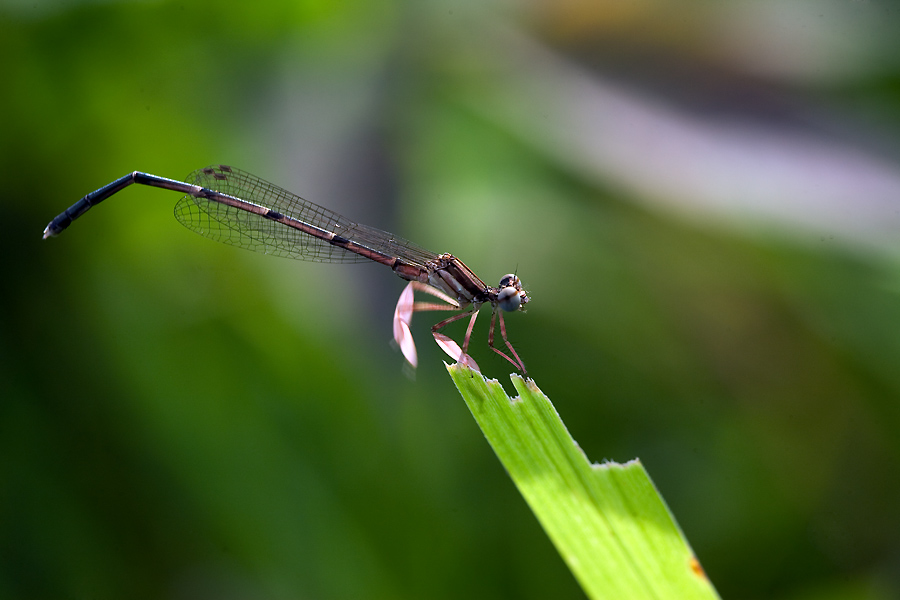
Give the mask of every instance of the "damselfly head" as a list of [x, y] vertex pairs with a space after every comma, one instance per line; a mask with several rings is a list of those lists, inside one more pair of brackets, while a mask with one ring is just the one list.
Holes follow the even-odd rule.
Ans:
[[501, 278], [497, 297], [499, 306], [503, 311], [511, 312], [522, 308], [529, 300], [527, 293], [522, 288], [521, 282], [515, 274], [509, 274]]

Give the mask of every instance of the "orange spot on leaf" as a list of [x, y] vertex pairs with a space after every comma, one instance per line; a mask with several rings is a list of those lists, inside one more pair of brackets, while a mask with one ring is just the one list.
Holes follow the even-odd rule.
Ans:
[[706, 579], [706, 575], [700, 563], [697, 558], [692, 556], [689, 563], [691, 569], [693, 573], [699, 577]]

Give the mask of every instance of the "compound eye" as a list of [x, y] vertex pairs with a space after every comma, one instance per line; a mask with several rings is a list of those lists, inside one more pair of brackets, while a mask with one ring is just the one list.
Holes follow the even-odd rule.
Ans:
[[513, 287], [521, 287], [518, 277], [514, 274], [507, 274], [501, 278], [499, 285], [500, 288]]
[[521, 298], [518, 290], [511, 286], [507, 286], [500, 290], [498, 294], [498, 304], [503, 311], [510, 312], [517, 310], [521, 304]]

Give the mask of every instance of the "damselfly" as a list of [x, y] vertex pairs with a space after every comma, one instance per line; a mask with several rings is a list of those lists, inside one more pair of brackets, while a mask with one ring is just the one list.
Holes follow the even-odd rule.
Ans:
[[[243, 171], [222, 164], [195, 171], [183, 182], [135, 171], [87, 195], [50, 222], [44, 231], [44, 239], [55, 236], [95, 205], [134, 183], [186, 193], [175, 207], [175, 216], [186, 227], [202, 235], [224, 243], [267, 254], [317, 262], [363, 262], [369, 260], [389, 266], [401, 278], [410, 282], [402, 292], [394, 313], [393, 324], [394, 338], [410, 365], [417, 366], [417, 353], [410, 329], [412, 314], [419, 311], [457, 310], [461, 312], [433, 325], [432, 334], [439, 346], [453, 359], [478, 370], [478, 366], [468, 354], [468, 345], [479, 309], [484, 304], [491, 304], [492, 315], [488, 339], [489, 347], [525, 374], [525, 366], [507, 338], [503, 312], [521, 310], [530, 299], [516, 274], [504, 275], [497, 287], [488, 286], [457, 258], [450, 254], [435, 254], [385, 231], [357, 223]], [[446, 325], [470, 316], [462, 347], [440, 332]], [[502, 340], [509, 351], [509, 355], [494, 346], [495, 323], [498, 319]], [[430, 294], [444, 303], [415, 302], [414, 291]]]

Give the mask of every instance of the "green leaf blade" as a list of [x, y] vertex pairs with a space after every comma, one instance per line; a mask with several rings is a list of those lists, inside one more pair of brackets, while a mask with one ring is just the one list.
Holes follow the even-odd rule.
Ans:
[[520, 396], [510, 400], [497, 381], [487, 381], [479, 374], [461, 366], [447, 366], [450, 374], [491, 446], [561, 555], [590, 598], [702, 599], [718, 598], [671, 514], [640, 462], [591, 464], [569, 433], [549, 399], [529, 380], [513, 375], [512, 382]]

